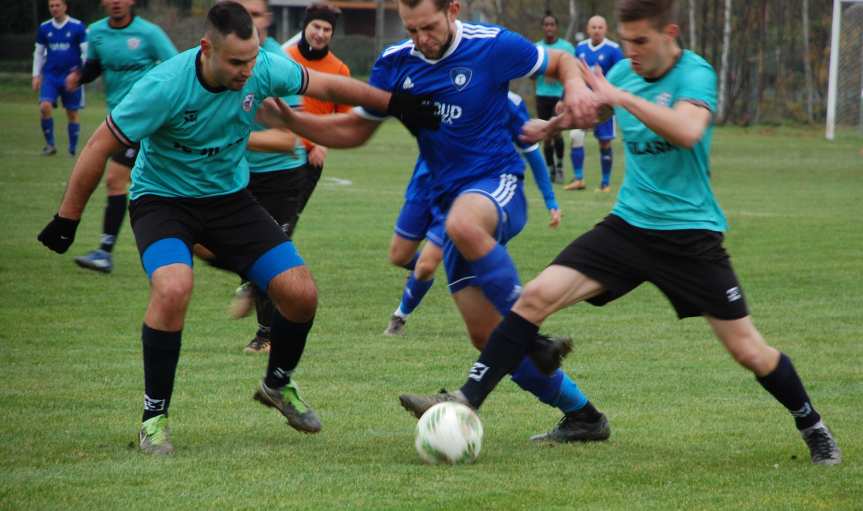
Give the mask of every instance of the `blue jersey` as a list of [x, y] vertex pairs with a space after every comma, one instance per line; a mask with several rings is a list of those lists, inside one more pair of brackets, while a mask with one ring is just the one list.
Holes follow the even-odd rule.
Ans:
[[[385, 49], [372, 68], [369, 84], [388, 91], [402, 91], [417, 95], [431, 95], [441, 119], [440, 130], [420, 130], [417, 138], [421, 157], [429, 168], [433, 199], [446, 209], [464, 184], [485, 178], [496, 177], [506, 173], [523, 175], [524, 165], [514, 148], [508, 126], [508, 89], [510, 80], [543, 73], [547, 65], [546, 52], [518, 34], [497, 26], [467, 24], [456, 20], [456, 30], [451, 45], [440, 59], [430, 60], [420, 53], [410, 40]], [[360, 108], [358, 112], [368, 119], [383, 120], [384, 114]]]
[[41, 71], [45, 74], [65, 76], [73, 69], [82, 66], [82, 54], [86, 52], [86, 27], [81, 21], [68, 16], [62, 24], [58, 24], [53, 19], [43, 22], [38, 29], [36, 41], [36, 52], [45, 51], [45, 64]]
[[578, 44], [575, 52], [577, 58], [585, 61], [588, 66], [592, 68], [596, 65], [600, 66], [605, 76], [617, 62], [625, 58], [618, 44], [605, 38], [600, 44], [594, 46], [590, 38]]

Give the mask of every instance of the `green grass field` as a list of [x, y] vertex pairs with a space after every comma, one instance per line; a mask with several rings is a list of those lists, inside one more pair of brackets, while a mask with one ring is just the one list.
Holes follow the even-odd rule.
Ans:
[[[320, 309], [297, 379], [324, 421], [323, 433], [307, 437], [287, 428], [280, 416], [250, 400], [266, 359], [241, 352], [254, 330], [254, 321], [228, 321], [224, 310], [238, 279], [198, 263], [171, 412], [175, 455], [165, 460], [142, 456], [134, 448], [142, 407], [140, 328], [148, 292], [128, 224], [124, 226], [110, 277], [78, 269], [71, 259], [97, 246], [105, 198], [102, 188], [94, 194], [71, 252], [59, 257], [35, 242], [36, 234], [55, 212], [74, 160], [65, 154], [43, 159], [35, 98], [20, 82], [3, 77], [0, 94], [0, 376], [0, 509], [531, 509], [733, 509], [863, 509], [863, 374], [861, 370], [863, 209], [863, 139], [849, 131], [835, 143], [824, 142], [821, 129], [718, 129], [714, 140], [714, 186], [732, 226], [726, 240], [758, 326], [769, 341], [792, 356], [817, 407], [833, 429], [845, 454], [838, 467], [813, 467], [789, 415], [726, 354], [702, 320], [678, 321], [661, 293], [646, 285], [604, 309], [581, 304], [550, 319], [545, 330], [573, 335], [578, 347], [565, 366], [611, 422], [613, 433], [608, 443], [551, 447], [531, 445], [529, 435], [549, 429], [560, 416], [506, 380], [481, 410], [486, 433], [481, 457], [473, 467], [423, 466], [413, 449], [414, 419], [399, 407], [397, 394], [458, 387], [475, 357], [442, 278], [409, 322], [404, 339], [380, 335], [400, 296], [405, 273], [388, 265], [385, 251], [416, 152], [409, 135], [394, 122], [387, 123], [365, 148], [332, 153], [323, 179], [300, 224], [295, 240], [320, 286]], [[535, 275], [571, 240], [609, 212], [615, 197], [592, 192], [558, 192], [565, 219], [559, 231], [549, 230], [536, 186], [528, 184], [531, 220], [510, 248], [525, 281]], [[82, 118], [88, 135], [104, 116], [103, 101], [93, 93]], [[588, 176], [595, 187], [599, 174], [596, 144], [588, 139]], [[622, 149], [617, 145], [614, 185], [622, 179]], [[55, 116], [59, 145], [65, 144], [65, 119]]]

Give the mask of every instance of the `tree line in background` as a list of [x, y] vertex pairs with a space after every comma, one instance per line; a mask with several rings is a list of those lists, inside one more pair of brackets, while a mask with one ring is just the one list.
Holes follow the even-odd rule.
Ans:
[[[719, 122], [740, 124], [796, 122], [819, 122], [825, 118], [831, 23], [831, 2], [823, 0], [680, 0], [681, 45], [699, 53], [714, 65], [720, 80]], [[551, 10], [559, 18], [562, 36], [573, 42], [578, 41], [589, 18], [596, 14], [604, 15], [610, 24], [609, 37], [615, 39], [614, 0], [462, 0], [464, 18], [485, 20], [506, 26], [535, 40], [541, 38], [541, 20], [545, 10]], [[202, 14], [213, 0], [137, 0], [138, 8], [163, 18], [164, 28], [181, 48], [187, 38], [192, 45], [200, 35], [190, 28], [201, 23], [186, 18]], [[4, 10], [7, 16], [0, 23], [0, 33], [32, 34], [39, 21], [48, 19], [47, 0], [6, 0]], [[72, 15], [88, 22], [102, 17], [100, 0], [68, 0]], [[374, 44], [369, 43], [369, 51], [374, 52]], [[368, 70], [354, 69], [359, 75]]]

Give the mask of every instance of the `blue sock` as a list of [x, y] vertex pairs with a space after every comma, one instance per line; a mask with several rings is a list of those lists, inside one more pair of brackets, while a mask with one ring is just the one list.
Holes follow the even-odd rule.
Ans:
[[559, 369], [551, 377], [541, 374], [529, 358], [525, 357], [519, 365], [511, 374], [511, 379], [523, 389], [535, 395], [542, 403], [559, 408], [565, 414], [574, 412], [583, 408], [588, 402], [587, 398], [568, 375]]
[[611, 177], [613, 159], [612, 154], [612, 149], [610, 146], [609, 148], [600, 150], [601, 156], [601, 174], [602, 172], [601, 186], [605, 187], [610, 185], [610, 175]]
[[41, 126], [47, 145], [54, 146], [55, 144], [53, 125], [53, 118], [46, 119], [41, 119]]
[[583, 147], [578, 147], [576, 148], [572, 148], [570, 154], [574, 172], [575, 177], [578, 181], [583, 179], [583, 167], [585, 155]]
[[413, 312], [415, 308], [419, 305], [428, 291], [434, 283], [434, 279], [426, 281], [418, 280], [413, 273], [411, 273], [405, 286], [399, 310], [403, 318]]
[[79, 136], [80, 130], [80, 123], [72, 123], [70, 122], [67, 127], [68, 136], [69, 144], [69, 154], [75, 154]]
[[485, 295], [492, 303], [502, 316], [506, 316], [519, 296], [521, 288], [518, 274], [513, 262], [503, 245], [497, 244], [491, 252], [471, 263], [479, 285]]
[[412, 272], [414, 271], [417, 260], [418, 262], [419, 256], [419, 252], [418, 252], [413, 255], [413, 256], [410, 261], [401, 266], [404, 268]]

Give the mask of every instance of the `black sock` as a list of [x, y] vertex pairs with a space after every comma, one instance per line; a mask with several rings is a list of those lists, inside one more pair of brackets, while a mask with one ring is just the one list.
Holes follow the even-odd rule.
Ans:
[[314, 319], [301, 323], [292, 322], [284, 318], [276, 309], [272, 316], [271, 339], [271, 345], [267, 370], [264, 383], [271, 388], [280, 388], [289, 383], [292, 373], [297, 366], [305, 347], [308, 334], [313, 324]]
[[179, 358], [182, 331], [170, 332], [153, 329], [143, 323], [142, 328], [142, 337], [145, 389], [143, 421], [162, 414], [167, 415], [173, 388], [177, 363]]
[[552, 143], [546, 142], [543, 145], [543, 152], [546, 164], [550, 172], [554, 172], [554, 148]]
[[568, 416], [577, 418], [579, 421], [592, 423], [601, 420], [602, 415], [589, 400], [583, 407], [573, 412], [565, 414]]
[[563, 162], [564, 148], [564, 141], [561, 136], [557, 136], [554, 140], [554, 150], [557, 161], [561, 163]]
[[103, 227], [103, 233], [100, 248], [107, 252], [111, 252], [116, 242], [117, 236], [122, 225], [125, 215], [127, 207], [127, 195], [114, 195], [108, 197], [107, 204], [104, 212]]
[[775, 398], [789, 410], [795, 421], [798, 430], [803, 430], [816, 424], [822, 419], [812, 405], [802, 383], [789, 357], [782, 352], [777, 366], [772, 372], [763, 377], [757, 377], [757, 381]]
[[483, 402], [501, 379], [512, 371], [522, 360], [535, 340], [539, 327], [526, 320], [514, 312], [510, 312], [493, 332], [478, 360], [471, 369], [466, 383], [460, 390], [474, 408], [479, 408]]
[[255, 303], [258, 326], [257, 336], [266, 339], [270, 339], [273, 317], [275, 309], [273, 304], [267, 295], [261, 292], [255, 286]]

